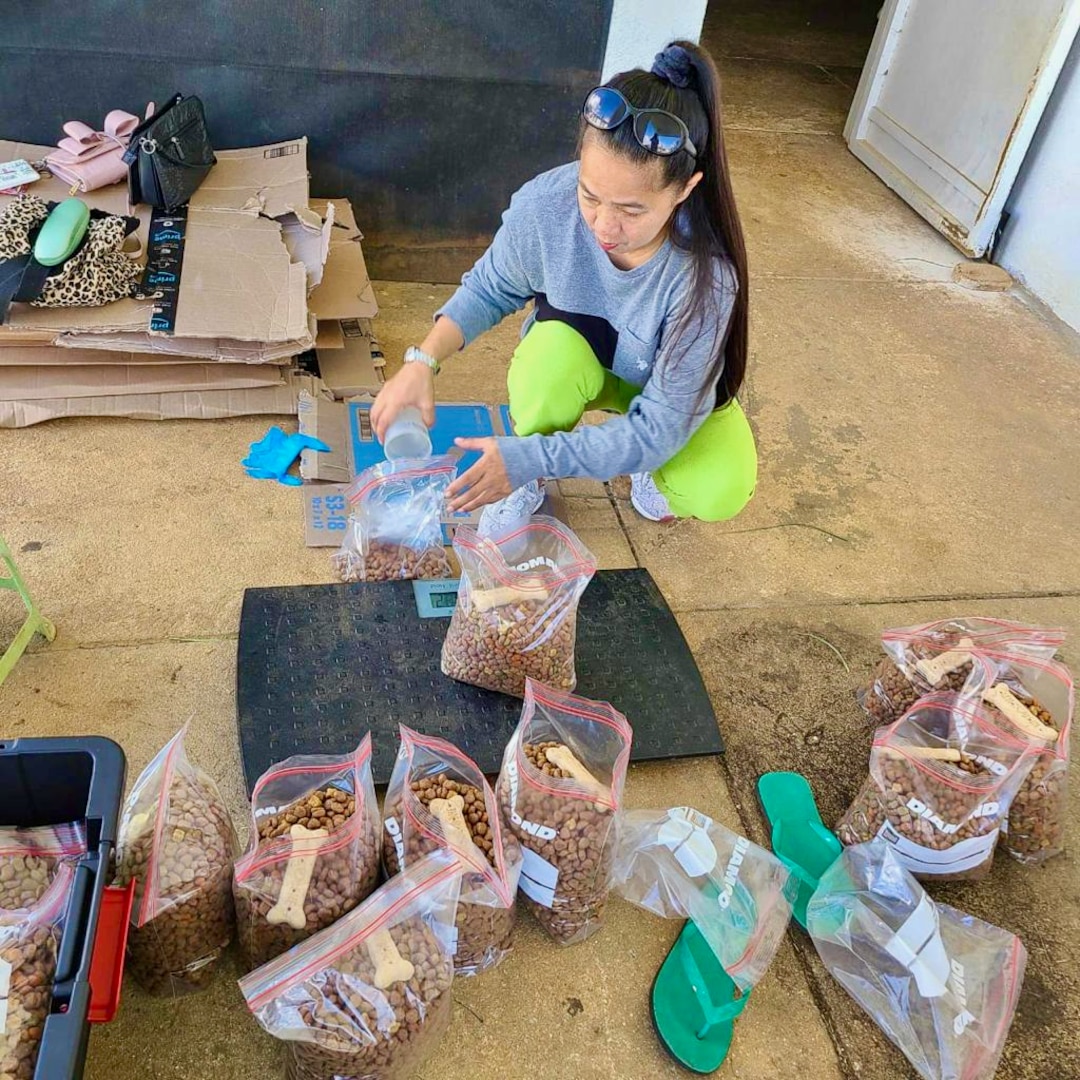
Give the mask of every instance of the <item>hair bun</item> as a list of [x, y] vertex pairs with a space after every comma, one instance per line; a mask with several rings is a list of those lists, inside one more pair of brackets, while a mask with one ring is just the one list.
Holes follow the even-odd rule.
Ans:
[[652, 65], [651, 72], [669, 82], [674, 86], [681, 89], [687, 87], [694, 72], [693, 58], [687, 49], [679, 45], [670, 45], [661, 52], [657, 54]]

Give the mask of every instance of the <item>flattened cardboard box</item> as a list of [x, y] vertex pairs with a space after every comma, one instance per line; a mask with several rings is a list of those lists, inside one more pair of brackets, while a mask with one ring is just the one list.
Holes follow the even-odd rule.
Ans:
[[362, 234], [358, 226], [350, 203], [344, 199], [329, 200], [313, 200], [310, 207], [323, 218], [333, 215], [333, 226], [330, 231], [329, 247], [321, 282], [312, 292], [308, 299], [310, 311], [320, 320], [331, 319], [372, 318], [378, 313], [378, 307], [361, 246]]
[[[307, 192], [306, 139], [270, 146], [218, 152], [225, 165], [219, 175], [216, 165], [193, 199], [189, 212], [174, 338], [222, 338], [264, 343], [292, 342], [307, 337], [307, 266], [292, 261], [282, 236], [282, 224], [259, 213], [306, 212]], [[147, 332], [154, 301], [129, 299], [94, 308], [36, 308], [24, 304], [12, 305], [9, 320], [14, 328], [66, 332]], [[126, 188], [122, 184], [87, 194], [86, 203], [116, 212], [126, 213]], [[53, 190], [39, 187], [40, 182], [30, 188], [52, 198]], [[149, 207], [139, 207], [140, 220], [149, 220]], [[0, 154], [8, 147], [17, 152], [13, 144], [0, 144]], [[39, 155], [51, 148], [28, 148]]]
[[[385, 359], [375, 345], [368, 319], [344, 319], [330, 325], [336, 325], [342, 347], [316, 348], [320, 375], [334, 393], [335, 397], [342, 400], [365, 394], [376, 395], [384, 382]], [[320, 328], [327, 325], [327, 321], [321, 321]]]
[[305, 529], [305, 545], [309, 547], [340, 547], [348, 524], [348, 515], [346, 493], [350, 485], [346, 483], [313, 482], [304, 484], [301, 489], [303, 502]]
[[207, 364], [207, 360], [201, 358], [148, 353], [138, 353], [98, 348], [86, 349], [61, 347], [49, 344], [32, 344], [0, 348], [0, 379], [3, 368], [32, 366], [37, 367], [69, 367], [75, 365], [194, 365]]
[[279, 368], [205, 364], [183, 365], [98, 364], [92, 365], [0, 366], [0, 401], [21, 401], [138, 395], [143, 394], [244, 389], [281, 386], [288, 380]]
[[294, 372], [279, 386], [237, 390], [222, 390], [9, 402], [0, 402], [0, 428], [24, 427], [54, 419], [75, 416], [107, 416], [154, 420], [171, 419], [212, 419], [249, 415], [295, 415], [297, 396], [302, 388], [313, 394], [329, 393], [320, 387], [319, 380], [305, 374]]
[[297, 412], [299, 433], [323, 440], [332, 449], [328, 452], [308, 449], [301, 450], [300, 473], [305, 480], [317, 480], [342, 483], [350, 480], [352, 475], [349, 463], [348, 440], [348, 412], [344, 403], [323, 396], [301, 392], [298, 397]]
[[[55, 343], [63, 348], [83, 351], [98, 350], [130, 350], [146, 359], [155, 355], [166, 360], [186, 358], [197, 360], [247, 364], [282, 363], [314, 346], [314, 320], [309, 320], [309, 330], [298, 340], [275, 343], [249, 342], [226, 338], [179, 338], [158, 334], [132, 332], [118, 333], [71, 333], [61, 334], [55, 338]], [[3, 362], [4, 349], [0, 349], [0, 362]]]

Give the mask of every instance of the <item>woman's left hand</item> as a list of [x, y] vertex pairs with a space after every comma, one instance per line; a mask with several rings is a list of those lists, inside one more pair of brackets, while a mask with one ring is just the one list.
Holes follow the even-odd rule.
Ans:
[[480, 452], [481, 456], [477, 462], [449, 486], [446, 493], [449, 508], [451, 512], [469, 512], [494, 502], [510, 494], [512, 489], [497, 440], [492, 437], [479, 438], [457, 438], [454, 445], [464, 450]]

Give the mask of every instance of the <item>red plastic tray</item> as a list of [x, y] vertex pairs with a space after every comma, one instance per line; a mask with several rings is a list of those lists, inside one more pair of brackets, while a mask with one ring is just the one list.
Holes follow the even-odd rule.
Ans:
[[90, 971], [91, 994], [88, 1017], [90, 1023], [104, 1023], [113, 1019], [119, 1006], [126, 946], [136, 883], [134, 879], [125, 887], [106, 887], [103, 891]]

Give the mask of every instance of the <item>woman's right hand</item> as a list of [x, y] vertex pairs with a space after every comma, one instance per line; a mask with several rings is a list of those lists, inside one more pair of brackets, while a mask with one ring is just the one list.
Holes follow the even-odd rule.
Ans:
[[386, 431], [402, 410], [411, 406], [420, 410], [424, 422], [430, 429], [434, 424], [434, 371], [424, 363], [412, 362], [405, 364], [403, 368], [386, 382], [377, 395], [371, 411], [371, 420], [374, 431], [380, 442], [384, 441]]

